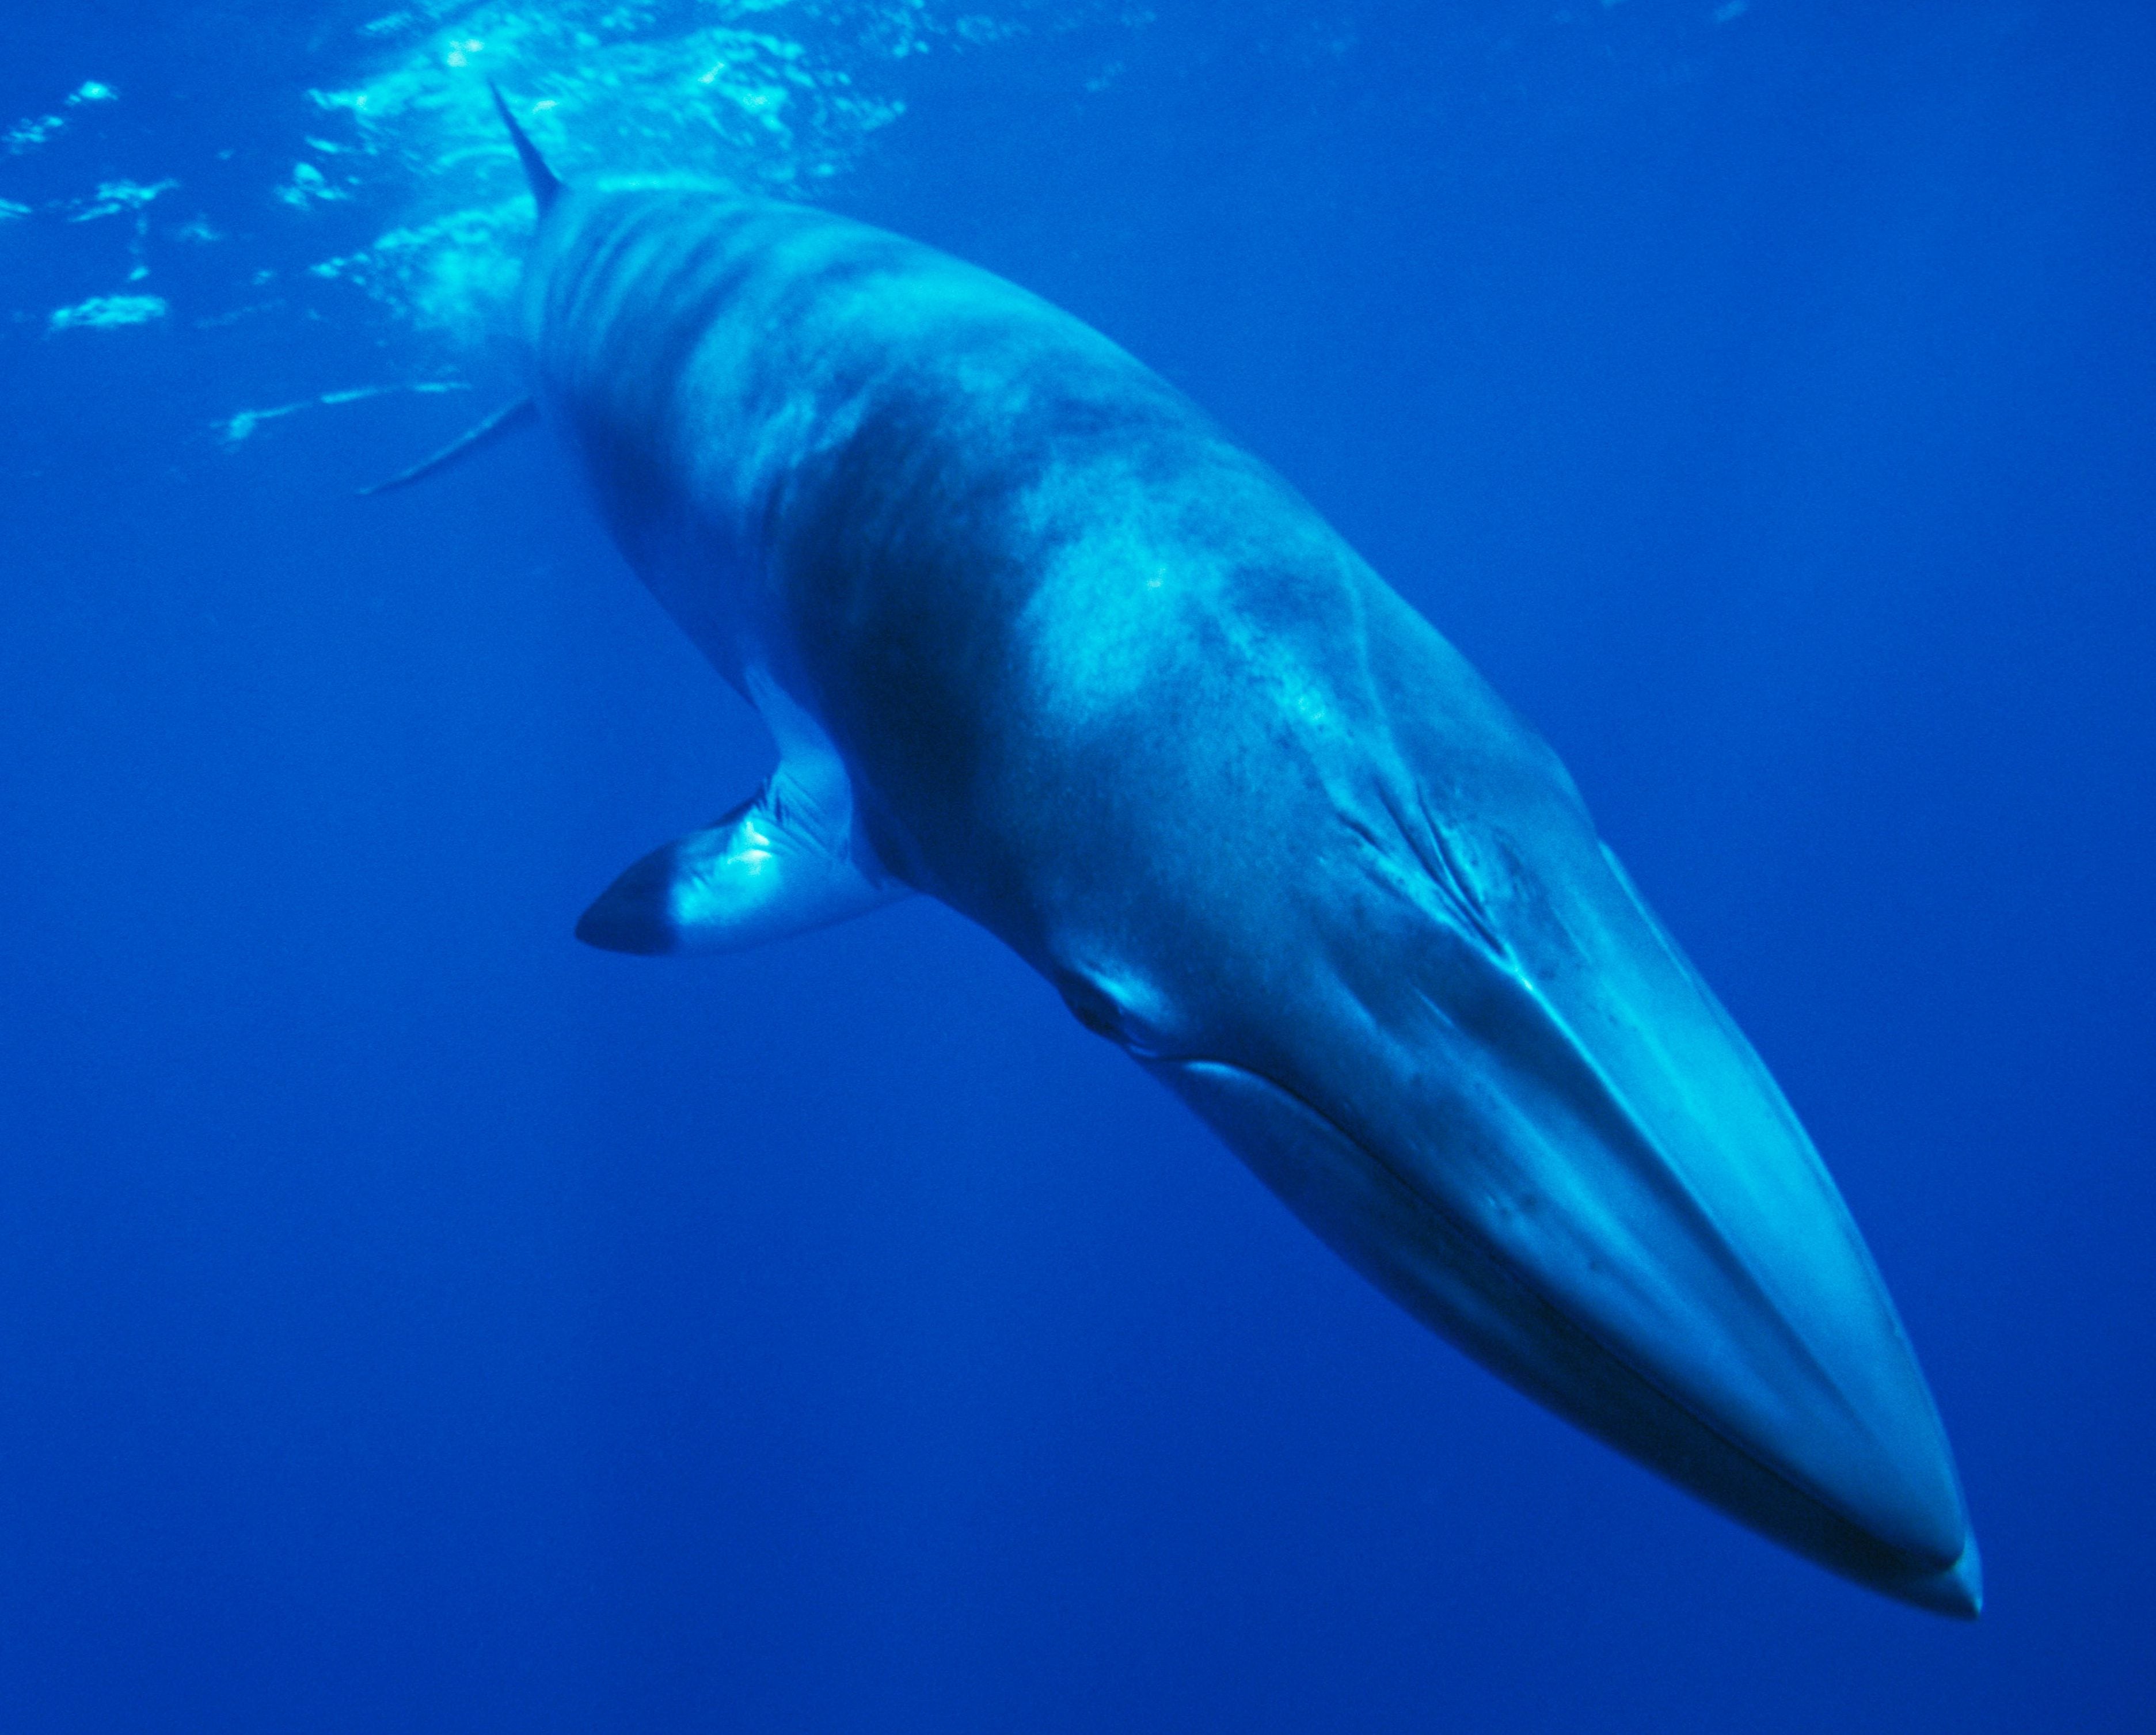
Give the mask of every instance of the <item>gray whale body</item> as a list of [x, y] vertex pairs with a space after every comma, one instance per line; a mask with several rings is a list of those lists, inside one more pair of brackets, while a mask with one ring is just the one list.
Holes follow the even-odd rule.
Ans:
[[536, 403], [577, 458], [614, 538], [660, 602], [770, 726], [780, 757], [764, 789], [723, 819], [639, 861], [584, 915], [579, 935], [639, 953], [721, 951], [840, 919], [909, 891], [929, 894], [996, 934], [1059, 990], [1073, 1013], [1188, 1102], [1307, 1224], [1416, 1317], [1529, 1395], [1756, 1530], [1848, 1577], [1924, 1608], [1973, 1616], [1981, 1603], [1978, 1558], [1943, 1428], [1885, 1288], [1831, 1179], [1770, 1075], [1603, 845], [1566, 771], [1452, 649], [1283, 482], [1157, 376], [1081, 322], [990, 274], [860, 223], [682, 181], [557, 184], [518, 136], [542, 208], [521, 300]]

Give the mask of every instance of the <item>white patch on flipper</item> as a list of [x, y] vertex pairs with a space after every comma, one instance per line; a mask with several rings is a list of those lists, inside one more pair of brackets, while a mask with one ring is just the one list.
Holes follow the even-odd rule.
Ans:
[[855, 828], [851, 778], [822, 726], [760, 667], [751, 666], [742, 682], [780, 748], [780, 762], [756, 799], [717, 824], [668, 844], [633, 865], [591, 906], [578, 926], [578, 937], [603, 948], [644, 954], [718, 952], [736, 950], [834, 923], [906, 895], [909, 888], [885, 872]]

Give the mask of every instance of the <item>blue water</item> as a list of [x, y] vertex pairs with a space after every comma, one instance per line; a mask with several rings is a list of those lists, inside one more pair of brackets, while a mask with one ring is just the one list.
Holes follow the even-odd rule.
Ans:
[[[2087, 1731], [2153, 1727], [2156, 1128], [2156, 28], [2143, 8], [1273, 0], [1235, 4], [649, 6], [572, 40], [603, 8], [113, 4], [15, 9], [0, 87], [0, 1729], [86, 1731]], [[1909, 1324], [1956, 1446], [1989, 1572], [1988, 1612], [1971, 1628], [1890, 1604], [1745, 1533], [1510, 1394], [1367, 1290], [1199, 1127], [988, 938], [924, 901], [739, 958], [667, 966], [580, 949], [574, 916], [634, 856], [734, 804], [766, 768], [759, 730], [622, 567], [538, 437], [395, 497], [354, 499], [516, 390], [490, 301], [515, 239], [506, 157], [479, 136], [470, 39], [480, 69], [561, 97], [570, 166], [682, 156], [959, 251], [1069, 305], [1155, 365], [1296, 483], [1561, 751], [1615, 848], [1778, 1073], [1841, 1182]], [[428, 95], [379, 121], [306, 93]], [[379, 237], [463, 213], [450, 242], [384, 254]]]

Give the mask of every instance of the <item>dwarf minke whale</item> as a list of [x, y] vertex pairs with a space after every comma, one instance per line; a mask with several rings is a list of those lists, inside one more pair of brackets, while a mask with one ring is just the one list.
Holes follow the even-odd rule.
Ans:
[[[1072, 1013], [1184, 1099], [1311, 1228], [1409, 1312], [1525, 1393], [1746, 1524], [1845, 1576], [1927, 1609], [1974, 1616], [1981, 1601], [1979, 1558], [1941, 1423], [1884, 1286], [1834, 1184], [1774, 1080], [1599, 838], [1565, 768], [1453, 649], [1279, 477], [1109, 339], [1019, 287], [937, 252], [854, 221], [689, 180], [557, 181], [502, 106], [541, 210], [520, 304], [537, 412], [570, 449], [618, 546], [675, 620], [769, 726], [779, 757], [762, 791], [716, 823], [638, 861], [583, 915], [581, 937], [629, 953], [716, 952], [838, 921], [910, 892], [930, 895], [994, 933], [1056, 988]], [[529, 418], [515, 405], [474, 430], [476, 445]]]

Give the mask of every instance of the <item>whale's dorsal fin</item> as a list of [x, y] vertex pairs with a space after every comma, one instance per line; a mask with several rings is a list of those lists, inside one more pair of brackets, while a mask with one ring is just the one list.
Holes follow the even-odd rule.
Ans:
[[499, 86], [490, 80], [487, 86], [499, 115], [508, 132], [527, 178], [540, 217], [543, 219], [564, 188], [564, 183], [554, 174], [511, 111]]
[[715, 823], [647, 855], [623, 873], [578, 920], [577, 937], [603, 949], [646, 955], [728, 952], [827, 926], [906, 896], [911, 889], [881, 870], [872, 851], [855, 834], [851, 782], [843, 762], [816, 723], [767, 677], [752, 670], [744, 684], [779, 744], [780, 762], [757, 795]]
[[[526, 397], [501, 408], [445, 447], [388, 480], [359, 490], [361, 496], [372, 496], [400, 489], [444, 470], [503, 436], [537, 419], [536, 403]], [[565, 188], [513, 115], [500, 88], [490, 80], [487, 88], [523, 168], [542, 219]]]
[[536, 403], [528, 397], [516, 400], [495, 412], [454, 441], [411, 467], [387, 480], [357, 490], [362, 497], [374, 496], [404, 487], [454, 465], [474, 453], [538, 418]]

